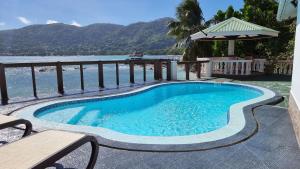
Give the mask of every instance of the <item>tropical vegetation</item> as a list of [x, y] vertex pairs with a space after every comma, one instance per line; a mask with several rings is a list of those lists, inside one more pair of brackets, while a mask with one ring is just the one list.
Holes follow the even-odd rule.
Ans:
[[282, 59], [287, 59], [291, 57], [293, 52], [295, 28], [295, 20], [290, 20], [283, 22], [278, 22], [276, 19], [278, 4], [276, 0], [244, 0], [244, 5], [242, 9], [236, 11], [231, 5], [224, 11], [220, 10], [215, 14], [213, 18], [207, 21], [204, 20], [201, 8], [199, 2], [196, 0], [183, 0], [181, 4], [177, 7], [176, 20], [171, 22], [169, 25], [169, 35], [176, 36], [177, 42], [181, 45], [183, 41], [186, 46], [178, 45], [175, 47], [184, 47], [184, 60], [195, 60], [195, 58], [203, 56], [207, 57], [214, 56], [227, 56], [227, 41], [204, 42], [192, 41], [189, 40], [190, 35], [214, 24], [216, 24], [232, 17], [235, 17], [253, 23], [267, 27], [280, 31], [279, 38], [266, 39], [251, 41], [238, 41], [236, 47], [236, 55], [243, 57], [250, 56], [266, 58], [275, 60], [279, 58]]
[[195, 60], [197, 56], [205, 56], [212, 52], [211, 51], [210, 44], [197, 41], [195, 42], [191, 42], [190, 35], [191, 35], [207, 27], [203, 14], [198, 1], [196, 0], [185, 0], [177, 7], [176, 12], [176, 20], [171, 21], [169, 24], [169, 30], [168, 34], [176, 37], [177, 41], [176, 47], [179, 48], [184, 48], [184, 60]]

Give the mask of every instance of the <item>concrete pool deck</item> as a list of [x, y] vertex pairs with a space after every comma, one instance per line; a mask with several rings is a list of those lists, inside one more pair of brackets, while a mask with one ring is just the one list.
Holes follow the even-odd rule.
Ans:
[[[286, 108], [267, 106], [262, 106], [254, 109], [254, 114], [258, 122], [258, 132], [248, 139], [240, 143], [225, 147], [202, 151], [182, 152], [154, 152], [132, 151], [122, 150], [100, 146], [100, 151], [95, 169], [96, 168], [110, 169], [117, 168], [121, 169], [125, 168], [148, 169], [152, 168], [156, 169], [183, 169], [187, 168], [220, 169], [236, 169], [251, 168], [255, 169], [259, 168], [270, 169], [300, 169], [300, 152], [289, 115]], [[56, 163], [56, 168], [84, 168], [89, 158], [91, 148], [87, 145], [73, 152]], [[15, 129], [0, 130], [0, 144], [12, 141], [20, 137], [23, 131]], [[0, 107], [0, 114], [6, 114], [21, 107], [46, 100], [39, 100], [1, 106]], [[39, 131], [44, 129], [34, 126], [34, 129]], [[125, 91], [130, 89], [120, 89]], [[67, 96], [70, 97], [77, 97], [75, 96]]]
[[[284, 108], [268, 106], [263, 106], [256, 109], [254, 113], [259, 123], [259, 128], [257, 133], [247, 140], [241, 143], [226, 147], [203, 151], [168, 153], [134, 151], [130, 151], [114, 149], [100, 146], [100, 152], [98, 158], [97, 163], [95, 168], [104, 169], [128, 168], [135, 169], [151, 169], [149, 168], [158, 169], [196, 169], [200, 168], [209, 169], [247, 169], [296, 169], [300, 168], [300, 150], [296, 140], [289, 115], [286, 109]], [[90, 147], [87, 145], [73, 152], [56, 163], [56, 168], [84, 168], [84, 166], [88, 160], [90, 151]], [[7, 129], [0, 132], [0, 143], [6, 140], [10, 141], [22, 133], [23, 132], [15, 129]]]

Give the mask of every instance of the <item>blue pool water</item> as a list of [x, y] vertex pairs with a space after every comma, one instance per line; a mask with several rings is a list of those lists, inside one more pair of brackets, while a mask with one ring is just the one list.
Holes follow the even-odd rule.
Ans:
[[182, 136], [199, 134], [211, 131], [224, 127], [228, 122], [228, 112], [231, 105], [258, 97], [264, 95], [259, 90], [241, 86], [224, 84], [200, 83], [177, 83], [158, 86], [138, 93], [110, 98], [59, 104], [60, 105], [50, 106], [39, 110], [35, 113], [35, 117], [45, 120], [75, 125], [81, 125], [99, 127], [110, 129], [121, 133], [133, 135], [146, 136]]

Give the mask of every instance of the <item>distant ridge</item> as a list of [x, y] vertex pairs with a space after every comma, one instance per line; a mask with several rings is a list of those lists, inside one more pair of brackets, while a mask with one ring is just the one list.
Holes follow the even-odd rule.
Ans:
[[6, 30], [0, 31], [0, 55], [50, 55], [93, 55], [116, 54], [127, 54], [132, 51], [137, 50], [150, 54], [165, 54], [175, 43], [175, 39], [166, 35], [168, 31], [167, 25], [173, 18], [162, 18], [149, 22], [139, 22], [126, 26], [114, 24], [98, 23], [82, 27], [78, 27], [61, 23], [45, 25], [32, 25], [18, 29]]

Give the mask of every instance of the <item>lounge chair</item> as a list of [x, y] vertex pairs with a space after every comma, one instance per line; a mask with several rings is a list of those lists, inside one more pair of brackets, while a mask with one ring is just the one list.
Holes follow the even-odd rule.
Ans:
[[18, 119], [14, 117], [10, 116], [2, 115], [0, 115], [0, 130], [3, 129], [11, 127], [14, 127], [18, 125], [23, 124], [26, 126], [25, 131], [22, 137], [24, 137], [30, 135], [32, 130], [32, 125], [29, 121], [22, 119]]
[[89, 169], [93, 168], [97, 159], [99, 148], [96, 140], [94, 137], [83, 134], [60, 131], [49, 130], [26, 137], [22, 139], [5, 145], [0, 148], [0, 168], [7, 169], [26, 169], [30, 168], [39, 169], [49, 167], [53, 165], [57, 161], [79, 147], [90, 141], [92, 148], [90, 160], [87, 167]]

